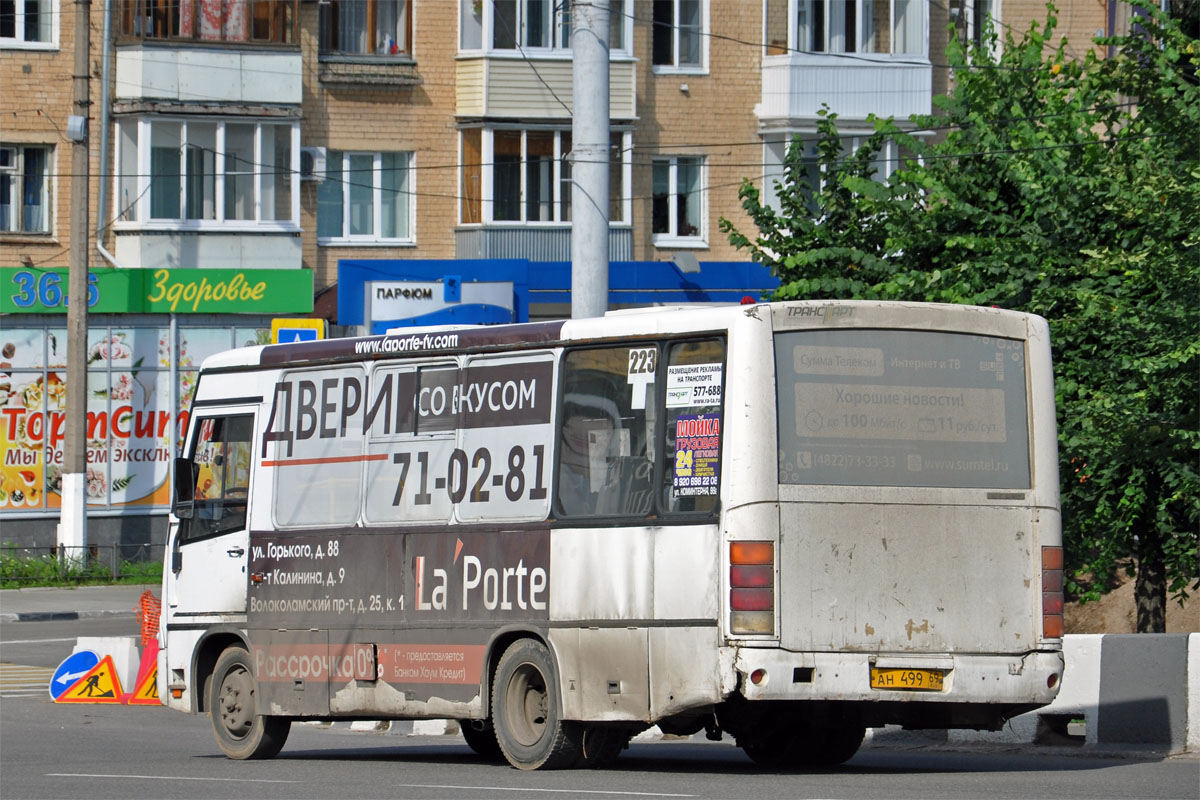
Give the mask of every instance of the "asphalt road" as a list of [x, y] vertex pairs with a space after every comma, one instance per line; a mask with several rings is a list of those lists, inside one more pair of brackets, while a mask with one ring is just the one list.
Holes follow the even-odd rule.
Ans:
[[[219, 755], [207, 718], [150, 707], [53, 704], [43, 691], [0, 699], [0, 793], [6, 800], [24, 798], [321, 798], [635, 798], [640, 797], [767, 798], [1037, 798], [1200, 798], [1200, 758], [1184, 757], [1167, 759], [1101, 758], [1059, 751], [955, 752], [925, 748], [903, 750], [866, 747], [842, 769], [774, 774], [756, 767], [733, 744], [702, 741], [635, 743], [610, 770], [525, 773], [477, 758], [457, 736], [428, 737], [352, 732], [343, 725], [329, 729], [297, 724], [279, 758], [262, 762], [233, 762]], [[72, 649], [74, 635], [132, 635], [132, 619], [0, 624], [0, 661], [52, 668]]]

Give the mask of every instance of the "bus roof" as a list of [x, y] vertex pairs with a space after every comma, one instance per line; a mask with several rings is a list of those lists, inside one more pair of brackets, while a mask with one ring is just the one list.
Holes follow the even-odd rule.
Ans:
[[446, 325], [393, 329], [381, 335], [255, 346], [226, 351], [204, 359], [202, 370], [219, 370], [332, 361], [363, 360], [470, 350], [485, 350], [527, 346], [564, 344], [579, 340], [696, 332], [726, 329], [738, 318], [786, 311], [788, 319], [808, 317], [828, 319], [842, 314], [829, 314], [828, 309], [850, 309], [876, 308], [884, 312], [881, 324], [904, 320], [908, 326], [921, 322], [935, 329], [944, 328], [946, 319], [991, 316], [1011, 332], [1023, 327], [1028, 314], [1000, 309], [942, 304], [849, 300], [804, 300], [774, 303], [655, 307], [623, 309], [594, 318], [494, 325]]

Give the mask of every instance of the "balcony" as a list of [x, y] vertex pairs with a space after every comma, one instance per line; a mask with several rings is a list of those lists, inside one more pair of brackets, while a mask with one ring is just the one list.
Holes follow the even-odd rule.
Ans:
[[[481, 227], [459, 228], [456, 232], [456, 259], [504, 259], [519, 258], [541, 262], [571, 261], [571, 229], [568, 225], [545, 228], [530, 226], [510, 226], [506, 227]], [[612, 227], [609, 232], [609, 261], [627, 261], [632, 259], [632, 229], [627, 227]]]
[[297, 50], [252, 50], [177, 43], [118, 46], [117, 54], [115, 97], [117, 101], [144, 101], [183, 104], [202, 104], [219, 103], [245, 106], [268, 105], [300, 105], [302, 97], [301, 53]]
[[302, 97], [301, 55], [298, 43], [298, 0], [118, 0], [115, 7], [117, 30], [116, 100], [121, 101], [143, 101], [194, 105], [218, 103], [252, 107], [258, 105], [299, 105]]
[[[498, 54], [459, 56], [456, 65], [456, 114], [460, 117], [481, 117], [527, 119], [570, 120], [573, 103], [573, 75], [571, 58], [568, 52], [560, 56], [540, 58], [532, 64], [518, 55]], [[619, 61], [614, 58], [610, 65], [610, 118], [627, 120], [636, 118], [636, 86], [635, 63], [632, 59]]]
[[910, 114], [928, 114], [931, 110], [932, 66], [922, 57], [860, 54], [851, 58], [817, 53], [793, 53], [763, 58], [762, 100], [756, 107], [755, 112], [763, 128], [784, 127], [799, 120], [814, 120], [825, 104], [843, 120], [862, 120], [870, 114], [906, 120]]

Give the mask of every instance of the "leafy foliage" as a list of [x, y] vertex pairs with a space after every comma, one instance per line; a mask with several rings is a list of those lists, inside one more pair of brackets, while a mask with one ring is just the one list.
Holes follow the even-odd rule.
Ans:
[[[1055, 8], [1018, 38], [1008, 33], [1001, 48], [966, 49], [952, 40], [947, 54], [956, 74], [952, 92], [935, 100], [940, 114], [912, 118], [910, 125], [875, 119], [876, 135], [851, 155], [844, 152], [833, 113], [819, 121], [821, 186], [808, 185], [798, 145], [788, 151], [778, 210], [763, 205], [758, 190], [747, 181], [740, 190], [744, 208], [758, 233], [752, 238], [722, 219], [731, 242], [771, 268], [782, 280], [776, 299], [853, 297], [994, 305], [1039, 313], [1050, 321], [1055, 356], [1065, 540], [1074, 596], [1095, 599], [1130, 560], [1138, 565], [1139, 630], [1163, 630], [1167, 590], [1181, 599], [1200, 587], [1196, 548], [1200, 517], [1200, 268], [1197, 245], [1200, 235], [1200, 90], [1196, 78], [1200, 46], [1172, 20], [1138, 0], [1139, 25], [1127, 36], [1096, 40], [1117, 50], [1116, 58], [1066, 59], [1066, 42], [1051, 50]], [[887, 138], [911, 155], [885, 182], [874, 180], [871, 163]], [[945, 131], [944, 137], [930, 142], [913, 131]]]

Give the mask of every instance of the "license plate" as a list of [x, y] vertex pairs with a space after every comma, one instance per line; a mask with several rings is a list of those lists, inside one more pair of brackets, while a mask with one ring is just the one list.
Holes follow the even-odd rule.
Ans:
[[871, 667], [870, 672], [870, 686], [874, 689], [884, 689], [908, 691], [941, 691], [943, 687], [944, 673], [939, 670], [895, 668], [879, 668]]

